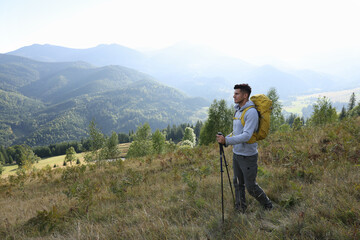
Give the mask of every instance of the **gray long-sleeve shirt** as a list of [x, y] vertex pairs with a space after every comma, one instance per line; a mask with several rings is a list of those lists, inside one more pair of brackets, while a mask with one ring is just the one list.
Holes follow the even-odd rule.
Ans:
[[242, 125], [240, 118], [243, 110], [250, 106], [255, 106], [253, 102], [249, 100], [244, 106], [240, 108], [238, 104], [234, 106], [236, 112], [234, 117], [239, 119], [233, 119], [233, 133], [225, 137], [226, 145], [233, 145], [233, 152], [238, 155], [249, 156], [254, 155], [258, 153], [257, 148], [258, 145], [257, 142], [250, 144], [246, 143], [250, 139], [253, 134], [258, 128], [259, 118], [257, 110], [255, 108], [251, 108], [247, 110], [244, 116], [245, 126]]

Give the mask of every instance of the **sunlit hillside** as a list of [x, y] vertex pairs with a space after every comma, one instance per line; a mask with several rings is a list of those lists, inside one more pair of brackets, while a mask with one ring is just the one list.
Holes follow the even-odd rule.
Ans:
[[353, 88], [353, 89], [334, 91], [323, 92], [319, 93], [300, 96], [295, 97], [293, 100], [289, 101], [284, 104], [284, 109], [288, 112], [294, 113], [299, 115], [303, 115], [302, 110], [305, 108], [312, 108], [312, 106], [317, 99], [325, 96], [326, 97], [332, 102], [339, 112], [340, 112], [342, 106], [348, 107], [347, 106], [347, 105], [349, 101], [349, 97], [353, 92], [356, 96], [360, 97], [360, 88]]
[[[174, 152], [161, 155], [152, 155], [143, 158], [112, 162], [99, 162], [95, 164], [70, 167], [23, 172], [0, 181], [0, 206], [2, 210], [0, 225], [0, 239], [199, 239], [360, 239], [360, 117], [321, 127], [307, 127], [297, 131], [279, 132], [271, 135], [260, 143], [259, 152], [260, 156], [258, 174], [258, 182], [273, 201], [275, 208], [271, 211], [264, 211], [254, 198], [248, 197], [248, 210], [244, 215], [234, 212], [230, 189], [225, 177], [225, 223], [221, 223], [221, 198], [219, 150], [217, 144], [191, 149], [180, 149]], [[226, 148], [226, 157], [231, 169], [231, 148]]]

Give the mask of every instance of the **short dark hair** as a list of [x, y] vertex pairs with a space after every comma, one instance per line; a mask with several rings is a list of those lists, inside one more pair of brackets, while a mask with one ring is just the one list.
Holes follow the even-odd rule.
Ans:
[[234, 87], [234, 89], [239, 89], [243, 92], [248, 93], [249, 97], [251, 93], [251, 87], [247, 84], [236, 84]]

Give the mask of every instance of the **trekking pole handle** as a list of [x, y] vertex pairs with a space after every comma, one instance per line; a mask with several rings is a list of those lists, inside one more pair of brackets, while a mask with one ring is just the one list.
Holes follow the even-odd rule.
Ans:
[[[218, 132], [217, 135], [224, 136], [222, 133], [223, 132]], [[221, 143], [219, 143], [220, 147], [222, 147], [224, 145]]]

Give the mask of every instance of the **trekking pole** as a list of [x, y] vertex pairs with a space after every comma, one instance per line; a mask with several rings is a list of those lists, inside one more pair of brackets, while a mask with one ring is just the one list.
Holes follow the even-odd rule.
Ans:
[[[222, 221], [224, 224], [224, 207], [223, 190], [223, 173], [222, 160], [224, 157], [224, 161], [227, 172], [228, 179], [232, 194], [233, 201], [234, 205], [235, 203], [234, 195], [230, 178], [230, 175], [228, 170], [228, 166], [225, 155], [224, 151], [223, 146], [220, 142], [219, 144], [220, 156], [221, 175], [221, 185], [222, 203]], [[224, 135], [220, 132], [218, 132], [218, 135]]]
[[229, 183], [231, 190], [232, 195], [233, 203], [235, 206], [235, 201], [234, 194], [230, 178], [230, 176], [228, 168], [228, 163], [227, 163], [224, 151], [223, 146], [224, 145], [220, 144], [220, 154], [222, 153], [223, 156], [226, 169]]
[[[222, 161], [222, 157], [221, 148], [220, 151], [220, 163], [221, 179], [221, 192], [222, 208], [222, 223], [224, 223], [224, 205], [223, 190], [223, 170]], [[221, 147], [221, 144], [218, 145]]]

